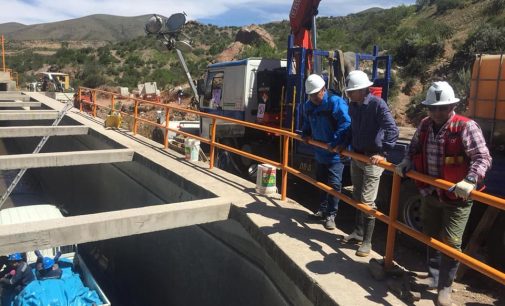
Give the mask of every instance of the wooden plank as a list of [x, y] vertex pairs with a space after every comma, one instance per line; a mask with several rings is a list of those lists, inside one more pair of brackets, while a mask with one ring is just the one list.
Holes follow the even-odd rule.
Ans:
[[130, 209], [49, 220], [20, 224], [0, 225], [0, 254], [5, 254], [43, 249], [65, 245], [69, 245], [109, 239], [182, 227], [224, 220], [228, 219], [231, 203], [231, 199], [221, 198], [213, 198], [200, 200]]
[[0, 156], [0, 170], [6, 170], [32, 168], [56, 167], [93, 164], [121, 162], [131, 161], [133, 157], [134, 151], [130, 149], [112, 149], [108, 150], [77, 151], [65, 152], [42, 153], [34, 154], [18, 154], [14, 155]]
[[[463, 252], [469, 256], [476, 257], [478, 251], [481, 244], [484, 242], [500, 211], [500, 209], [490, 206], [488, 206], [478, 224], [471, 236], [470, 240], [465, 248]], [[457, 274], [457, 279], [461, 279], [469, 268], [465, 265], [460, 265]]]

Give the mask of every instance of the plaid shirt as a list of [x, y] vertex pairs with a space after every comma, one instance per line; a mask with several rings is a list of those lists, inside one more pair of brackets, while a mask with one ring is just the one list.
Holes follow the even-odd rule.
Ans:
[[[462, 143], [466, 154], [470, 160], [470, 165], [467, 175], [476, 176], [480, 182], [484, 177], [487, 171], [491, 166], [492, 159], [489, 153], [484, 137], [480, 128], [475, 121], [469, 119], [461, 133]], [[445, 153], [444, 150], [444, 137], [448, 130], [447, 128], [450, 120], [455, 115], [454, 111], [449, 119], [438, 132], [435, 136], [432, 124], [428, 128], [426, 147], [426, 155], [427, 175], [440, 178]], [[411, 141], [407, 157], [412, 160], [413, 155], [421, 150], [420, 135], [420, 125], [416, 131]], [[432, 186], [420, 189], [420, 193], [424, 196], [431, 194], [436, 188]]]

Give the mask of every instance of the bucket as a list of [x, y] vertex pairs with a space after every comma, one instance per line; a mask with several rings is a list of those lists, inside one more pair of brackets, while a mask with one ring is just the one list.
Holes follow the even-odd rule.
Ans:
[[277, 192], [276, 181], [276, 167], [268, 164], [262, 164], [257, 166], [257, 170], [256, 187], [256, 191], [261, 194], [269, 194]]
[[200, 142], [200, 141], [194, 139], [186, 138], [184, 142], [185, 158], [187, 160], [193, 161], [197, 161], [199, 160]]
[[198, 161], [199, 159], [200, 143], [201, 142], [197, 140], [193, 140], [191, 143], [190, 148], [190, 161]]
[[382, 87], [369, 87], [369, 90], [371, 94], [375, 96], [380, 97], [382, 96]]

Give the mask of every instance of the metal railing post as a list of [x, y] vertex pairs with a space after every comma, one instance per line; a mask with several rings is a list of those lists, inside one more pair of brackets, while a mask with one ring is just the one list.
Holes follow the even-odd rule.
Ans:
[[79, 87], [78, 92], [78, 99], [79, 107], [79, 111], [82, 112], [82, 107], [83, 109], [81, 99], [82, 88]]
[[281, 199], [282, 201], [286, 200], [287, 192], [287, 182], [288, 172], [286, 168], [288, 166], [289, 148], [289, 141], [290, 137], [285, 135], [281, 137], [283, 137], [283, 151], [282, 168], [282, 172], [281, 193]]
[[93, 103], [92, 108], [93, 106], [93, 111], [92, 113], [93, 117], [96, 117], [96, 108], [97, 110], [96, 101], [96, 90], [94, 90], [93, 89], [91, 97], [92, 96]]
[[396, 232], [397, 230], [393, 223], [397, 222], [398, 208], [399, 199], [401, 183], [401, 177], [393, 171], [393, 178], [390, 205], [388, 229], [387, 234], [386, 249], [385, 253], [384, 262], [385, 269], [390, 269], [393, 265], [394, 252]]
[[111, 114], [113, 114], [115, 110], [115, 99], [114, 94], [111, 94]]
[[5, 57], [5, 50], [4, 46], [5, 42], [4, 40], [4, 36], [2, 33], [1, 38], [2, 55], [2, 61], [3, 71], [6, 72]]
[[134, 117], [133, 134], [135, 135], [137, 134], [138, 118], [138, 102], [139, 101], [135, 100], [134, 107]]
[[216, 119], [212, 117], [211, 139], [210, 148], [210, 154], [209, 169], [211, 169], [214, 167], [215, 155], [215, 145], [216, 125]]
[[168, 147], [168, 137], [169, 129], [168, 131], [169, 125], [169, 115], [170, 109], [171, 108], [167, 107], [165, 109], [165, 127], [164, 144], [164, 148], [167, 149]]

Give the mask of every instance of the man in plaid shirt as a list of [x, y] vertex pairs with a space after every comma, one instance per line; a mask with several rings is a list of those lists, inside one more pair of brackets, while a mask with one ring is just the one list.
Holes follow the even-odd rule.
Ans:
[[[416, 182], [422, 196], [421, 200], [422, 204], [421, 209], [424, 233], [456, 249], [461, 250], [462, 237], [471, 211], [472, 203], [469, 195], [483, 179], [492, 161], [481, 130], [477, 123], [465, 117], [455, 114], [454, 110], [459, 100], [454, 94], [452, 87], [446, 82], [435, 82], [428, 90], [426, 100], [422, 102], [428, 109], [429, 116], [422, 120], [413, 137], [407, 155], [396, 167], [396, 173], [402, 176], [413, 167], [419, 172], [456, 183], [449, 191], [443, 190], [421, 182]], [[438, 289], [437, 304], [443, 306], [452, 304], [451, 298], [452, 286], [459, 262], [428, 247], [428, 267], [430, 278], [430, 287]]]

